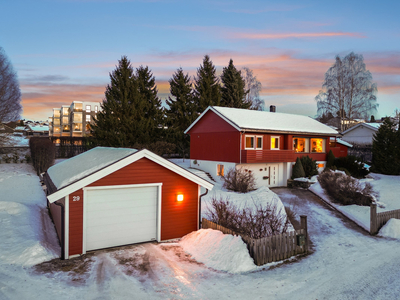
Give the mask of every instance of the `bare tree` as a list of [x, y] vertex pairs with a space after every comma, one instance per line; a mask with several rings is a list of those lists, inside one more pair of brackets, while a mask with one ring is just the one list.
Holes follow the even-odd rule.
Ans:
[[261, 91], [262, 87], [261, 82], [257, 80], [256, 76], [254, 76], [253, 71], [246, 67], [245, 66], [242, 70], [243, 78], [245, 82], [245, 90], [248, 91], [245, 100], [252, 103], [250, 109], [257, 110], [263, 110], [264, 108], [264, 102], [259, 96], [259, 92]]
[[376, 102], [376, 97], [377, 87], [376, 83], [372, 83], [372, 75], [366, 68], [362, 55], [359, 55], [352, 52], [343, 58], [337, 56], [334, 64], [328, 70], [325, 74], [325, 79], [323, 83], [323, 88], [316, 97], [319, 116], [330, 113], [341, 118], [341, 131], [345, 130], [347, 125], [343, 122], [345, 119], [352, 120], [356, 118], [361, 118], [368, 119], [376, 110], [378, 106]]
[[13, 121], [18, 120], [22, 111], [22, 107], [20, 103], [21, 99], [21, 94], [17, 77], [16, 73], [13, 68], [11, 63], [3, 50], [0, 46], [0, 123], [2, 122]]

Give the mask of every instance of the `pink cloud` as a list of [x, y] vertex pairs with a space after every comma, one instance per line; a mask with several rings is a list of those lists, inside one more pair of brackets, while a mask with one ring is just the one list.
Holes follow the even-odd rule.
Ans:
[[237, 39], [251, 39], [255, 40], [276, 39], [302, 38], [315, 38], [334, 37], [338, 37], [345, 36], [359, 38], [365, 38], [366, 36], [359, 33], [345, 32], [320, 32], [312, 33], [314, 32], [298, 33], [255, 33], [251, 32], [245, 33], [229, 33], [229, 37]]

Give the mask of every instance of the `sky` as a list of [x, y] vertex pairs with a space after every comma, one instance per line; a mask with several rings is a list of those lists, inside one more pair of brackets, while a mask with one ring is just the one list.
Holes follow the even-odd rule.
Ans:
[[177, 69], [181, 67], [193, 78], [205, 55], [209, 55], [220, 74], [231, 58], [236, 68], [249, 67], [262, 85], [261, 96], [267, 109], [274, 104], [279, 112], [316, 116], [317, 108], [315, 97], [321, 89], [325, 73], [333, 63], [336, 55], [344, 56], [352, 52], [363, 55], [365, 63], [378, 87], [377, 97], [379, 106], [375, 118], [393, 115], [396, 108], [400, 110], [400, 1], [293, 1], [217, 0], [213, 1], [133, 0], [0, 0], [0, 44], [17, 72], [22, 94], [23, 119], [45, 120], [52, 115], [52, 108], [58, 108], [76, 101], [103, 101], [106, 86], [110, 82], [109, 73], [113, 71], [122, 55], [126, 55], [134, 68], [148, 65], [155, 77], [160, 99], [165, 100], [169, 94], [169, 80]]

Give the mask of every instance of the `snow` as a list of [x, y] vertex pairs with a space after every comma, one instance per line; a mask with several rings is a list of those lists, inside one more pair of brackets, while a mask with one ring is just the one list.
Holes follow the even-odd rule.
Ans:
[[284, 131], [303, 133], [318, 133], [330, 135], [336, 135], [339, 133], [330, 127], [315, 120], [313, 118], [301, 115], [272, 112], [251, 110], [213, 106], [212, 109], [213, 109], [234, 123], [242, 129], [256, 129], [261, 130]]
[[353, 147], [351, 144], [339, 138], [337, 138], [336, 141], [340, 144], [344, 145], [348, 147]]
[[51, 167], [47, 171], [57, 189], [61, 189], [63, 187], [76, 181], [120, 160], [136, 152], [136, 149], [101, 147], [97, 147], [95, 148], [69, 159], [56, 164]]
[[181, 247], [199, 262], [203, 263], [207, 266], [216, 270], [225, 271], [231, 273], [239, 273], [253, 271], [258, 268], [254, 263], [252, 258], [250, 256], [246, 245], [241, 238], [241, 237], [225, 234], [219, 231], [210, 229], [201, 229], [201, 230], [193, 232], [183, 237], [179, 243]]
[[[397, 197], [400, 193], [400, 176], [392, 176], [380, 174], [370, 173], [368, 178], [360, 180], [363, 182], [368, 182], [373, 186], [374, 191], [378, 193], [377, 212], [380, 212], [400, 209], [400, 199]], [[350, 205], [344, 206], [333, 202], [320, 185], [318, 181], [310, 187], [310, 190], [326, 201], [328, 203], [346, 216], [354, 221], [363, 228], [368, 231], [370, 230], [370, 207], [366, 206]]]
[[379, 236], [397, 239], [400, 239], [400, 220], [398, 219], [394, 219], [392, 218], [381, 228], [378, 234]]
[[49, 131], [49, 126], [43, 125], [28, 125], [29, 129], [35, 132], [48, 131]]
[[29, 138], [25, 136], [17, 136], [12, 134], [6, 133], [1, 133], [0, 136], [0, 145], [6, 147], [13, 147], [24, 146], [28, 147], [29, 143]]

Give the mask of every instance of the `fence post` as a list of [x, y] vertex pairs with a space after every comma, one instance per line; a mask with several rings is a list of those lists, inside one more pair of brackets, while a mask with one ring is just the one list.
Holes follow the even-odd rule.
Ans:
[[370, 234], [373, 235], [377, 233], [377, 207], [375, 203], [372, 203], [370, 207]]
[[301, 224], [301, 228], [304, 229], [305, 233], [305, 253], [308, 253], [309, 240], [308, 238], [307, 221], [307, 216], [305, 215], [301, 215], [300, 218]]

